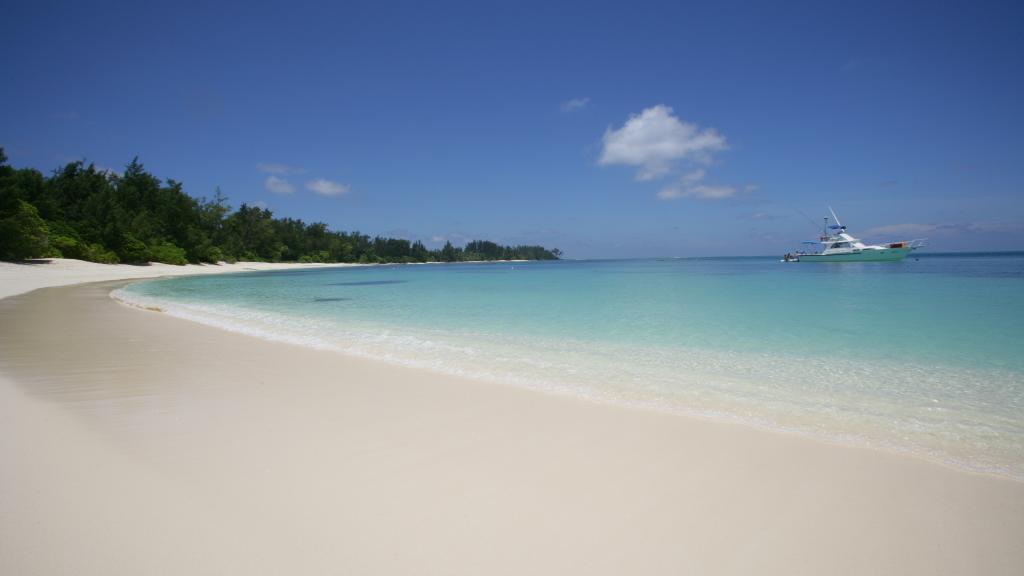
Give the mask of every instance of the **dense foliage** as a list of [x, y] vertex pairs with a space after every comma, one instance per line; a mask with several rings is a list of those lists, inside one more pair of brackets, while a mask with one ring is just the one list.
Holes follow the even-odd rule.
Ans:
[[13, 260], [42, 257], [66, 257], [105, 263], [140, 263], [152, 261], [176, 264], [243, 260], [252, 261], [345, 262], [410, 262], [515, 259], [557, 259], [561, 252], [537, 246], [504, 246], [488, 241], [474, 241], [461, 248], [448, 243], [440, 250], [428, 250], [422, 242], [332, 231], [323, 223], [308, 224], [292, 218], [274, 218], [270, 210], [243, 204], [233, 212], [219, 190], [212, 199], [196, 199], [183, 192], [181, 183], [169, 179], [164, 183], [145, 171], [136, 159], [120, 174], [114, 174], [74, 161], [45, 178], [38, 170], [10, 168], [0, 147], [0, 259]]

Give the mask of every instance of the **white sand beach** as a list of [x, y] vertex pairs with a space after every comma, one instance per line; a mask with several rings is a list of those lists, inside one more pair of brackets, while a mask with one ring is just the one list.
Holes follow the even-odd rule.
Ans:
[[[229, 267], [122, 267], [60, 262], [52, 265], [0, 264], [0, 350], [0, 574], [774, 574], [1020, 574], [1024, 568], [1024, 483], [960, 471], [909, 457], [672, 415], [628, 409], [439, 375], [240, 335], [119, 304], [107, 295], [126, 278], [282, 266], [243, 263]], [[32, 289], [100, 280], [89, 285]]]
[[20, 263], [0, 262], [0, 299], [40, 288], [110, 280], [135, 279], [169, 276], [191, 275], [304, 268], [358, 266], [358, 264], [306, 264], [259, 262], [246, 262], [192, 265], [179, 266], [159, 263], [150, 263], [143, 265], [115, 264], [117, 265], [101, 264], [79, 260], [55, 258]]

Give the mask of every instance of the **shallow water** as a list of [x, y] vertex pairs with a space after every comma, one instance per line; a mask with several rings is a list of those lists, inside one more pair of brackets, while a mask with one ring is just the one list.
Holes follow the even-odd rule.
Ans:
[[784, 264], [773, 258], [750, 258], [584, 261], [365, 267], [179, 278], [134, 284], [116, 294], [131, 304], [159, 307], [169, 313], [255, 335], [463, 375], [625, 404], [726, 419], [834, 440], [910, 452], [964, 468], [1024, 478], [1024, 254], [922, 255], [900, 263]]

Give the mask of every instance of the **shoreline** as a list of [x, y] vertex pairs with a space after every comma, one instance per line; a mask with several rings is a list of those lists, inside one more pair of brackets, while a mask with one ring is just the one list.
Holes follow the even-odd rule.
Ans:
[[[773, 412], [748, 404], [700, 403], [701, 398], [674, 397], [667, 393], [644, 395], [641, 387], [610, 389], [599, 367], [608, 368], [597, 356], [619, 359], [630, 358], [631, 368], [664, 362], [665, 358], [645, 355], [651, 349], [605, 348], [587, 359], [588, 372], [573, 365], [558, 365], [555, 359], [543, 355], [545, 347], [554, 348], [561, 343], [550, 340], [528, 347], [501, 341], [501, 334], [488, 336], [490, 348], [479, 347], [471, 337], [455, 341], [384, 321], [355, 332], [356, 322], [344, 325], [319, 324], [316, 315], [296, 322], [286, 314], [266, 310], [253, 319], [246, 308], [218, 310], [198, 300], [181, 300], [170, 294], [138, 292], [127, 286], [112, 291], [110, 297], [124, 306], [163, 313], [217, 329], [270, 341], [303, 346], [394, 365], [411, 367], [439, 375], [470, 379], [491, 385], [511, 386], [545, 394], [564, 396], [601, 404], [670, 414], [705, 421], [730, 423], [769, 433], [792, 435], [832, 445], [872, 449], [937, 464], [960, 471], [1024, 482], [1024, 471], [1019, 452], [987, 453], [983, 444], [925, 443], [918, 437], [903, 435], [899, 429], [880, 429], [877, 424], [883, 421], [865, 402], [863, 418], [849, 425], [859, 414], [847, 410], [845, 420], [813, 420], [791, 403], [788, 413]], [[696, 386], [700, 390], [700, 364], [726, 366], [731, 373], [746, 374], [752, 364], [763, 359], [756, 353], [724, 352], [689, 364], [690, 372], [680, 371], [676, 377], [683, 388]], [[971, 374], [962, 368], [948, 367], [941, 377], [946, 381], [982, 379], [994, 386], [1012, 386], [1003, 373]], [[861, 360], [831, 359], [826, 367], [813, 365], [800, 358], [801, 369], [811, 371], [827, 368], [856, 374]], [[905, 357], [889, 366], [890, 374], [919, 374], [933, 366]], [[933, 424], [931, 430], [959, 421], [958, 414], [948, 411], [945, 419]], [[465, 357], [437, 356], [435, 349], [466, 351]], [[671, 352], [688, 357], [702, 352], [674, 348]], [[533, 361], [546, 366], [545, 372], [528, 370]], [[388, 336], [367, 346], [366, 341], [386, 332]], [[923, 424], [912, 415], [900, 414], [908, 422]], [[768, 390], [774, 383], [769, 379], [759, 384]], [[414, 343], [426, 341], [431, 345], [416, 349]], [[785, 375], [795, 376], [799, 373], [790, 366]], [[774, 358], [776, 368], [785, 360]], [[873, 382], [870, 378], [861, 377], [859, 382]], [[335, 337], [334, 329], [346, 335]], [[835, 407], [836, 414], [847, 406]], [[560, 375], [572, 373], [571, 379]]]
[[559, 386], [546, 382], [542, 384], [505, 378], [499, 376], [441, 368], [429, 362], [417, 362], [348, 349], [327, 340], [313, 340], [273, 330], [269, 326], [244, 324], [235, 319], [204, 310], [199, 312], [159, 298], [145, 297], [141, 299], [122, 290], [137, 282], [133, 281], [111, 291], [108, 296], [119, 305], [143, 312], [156, 312], [197, 324], [216, 330], [281, 344], [341, 354], [346, 357], [427, 372], [435, 376], [471, 380], [482, 385], [510, 387], [535, 393], [573, 399], [588, 403], [644, 412], [653, 412], [712, 423], [733, 425], [764, 433], [785, 435], [833, 446], [876, 451], [938, 465], [955, 471], [1008, 480], [1024, 484], [1024, 476], [1017, 474], [1010, 467], [986, 467], [969, 460], [957, 460], [945, 453], [924, 451], [855, 433], [822, 432], [794, 426], [786, 426], [762, 417], [742, 416], [724, 409], [700, 411], [687, 407], [644, 399], [624, 399], [620, 396], [607, 395], [573, 386]]
[[119, 264], [102, 264], [72, 259], [55, 258], [15, 263], [11, 262], [0, 262], [0, 299], [30, 292], [37, 289], [97, 282], [134, 279], [139, 280], [178, 276], [234, 273], [262, 271], [338, 267], [367, 266], [369, 264], [341, 263], [294, 263], [240, 262], [234, 263], [173, 265], [157, 263], [150, 263], [143, 265]]
[[[73, 259], [52, 258], [18, 262], [0, 261], [0, 299], [21, 294], [43, 288], [128, 279], [142, 280], [180, 276], [237, 273], [259, 271], [405, 265], [401, 264], [261, 262], [251, 262], [241, 261], [234, 263], [172, 265], [153, 262], [141, 265], [125, 264], [103, 264]], [[426, 262], [409, 263], [419, 265], [503, 263], [523, 263], [531, 260], [494, 260], [490, 261]]]
[[244, 336], [158, 313], [133, 310], [108, 297], [113, 286], [126, 281], [36, 291], [0, 301], [0, 462], [0, 541], [0, 573], [96, 573], [331, 572], [546, 573], [836, 573], [1016, 573], [1024, 563], [1024, 485], [1011, 480], [965, 472], [906, 456], [674, 415], [607, 405], [451, 377]]

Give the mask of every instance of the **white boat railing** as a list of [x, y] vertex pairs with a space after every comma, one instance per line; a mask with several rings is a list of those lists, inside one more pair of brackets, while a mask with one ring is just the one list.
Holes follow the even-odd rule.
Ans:
[[889, 247], [893, 247], [894, 245], [901, 244], [905, 247], [912, 249], [917, 249], [926, 246], [926, 238], [915, 239], [902, 241], [890, 242], [883, 245]]

